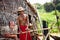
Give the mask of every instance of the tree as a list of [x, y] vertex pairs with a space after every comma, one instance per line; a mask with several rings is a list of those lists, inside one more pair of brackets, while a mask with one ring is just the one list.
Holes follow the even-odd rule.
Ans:
[[60, 10], [60, 3], [56, 5], [58, 6], [56, 8], [59, 12]]
[[60, 0], [53, 0], [53, 2], [55, 5], [55, 6], [51, 3], [46, 3], [45, 2], [44, 7], [46, 11], [46, 12], [50, 12], [54, 10], [56, 5], [56, 8], [59, 12], [60, 10]]
[[33, 4], [38, 8], [36, 9], [42, 9], [42, 5], [38, 3]]
[[57, 20], [57, 25], [60, 33], [60, 26], [59, 21], [60, 23], [59, 18], [59, 17], [56, 11], [56, 10], [60, 11], [60, 0], [53, 0], [53, 2], [55, 5], [55, 12]]
[[54, 10], [54, 8], [52, 4], [53, 3], [45, 3], [44, 6], [44, 10], [45, 8], [46, 12], [52, 12], [50, 11]]
[[56, 8], [59, 12], [60, 10], [60, 0], [53, 0], [53, 2], [56, 6]]
[[60, 0], [53, 0], [53, 2], [56, 6], [59, 2], [60, 4]]

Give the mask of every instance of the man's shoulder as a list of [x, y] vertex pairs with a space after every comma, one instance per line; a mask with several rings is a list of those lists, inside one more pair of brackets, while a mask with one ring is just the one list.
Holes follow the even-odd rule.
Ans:
[[9, 26], [4, 26], [6, 27], [2, 27], [1, 31], [4, 32], [9, 31]]
[[6, 26], [5, 29], [8, 30], [9, 30], [9, 26]]
[[8, 29], [10, 27], [8, 26], [6, 26], [1, 28], [5, 29]]

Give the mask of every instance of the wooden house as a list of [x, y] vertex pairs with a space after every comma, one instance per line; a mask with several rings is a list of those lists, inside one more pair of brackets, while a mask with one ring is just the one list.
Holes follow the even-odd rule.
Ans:
[[33, 29], [37, 29], [36, 21], [38, 20], [36, 20], [37, 16], [37, 12], [36, 11], [30, 3], [26, 0], [0, 0], [0, 31], [1, 29], [1, 28], [6, 26], [7, 24], [8, 26], [8, 22], [11, 20], [14, 20], [16, 23], [17, 15], [16, 13], [18, 12], [16, 12], [18, 8], [18, 7], [23, 6], [21, 7], [25, 8], [25, 13], [28, 14], [29, 18], [29, 22], [33, 24], [33, 26], [34, 24]]

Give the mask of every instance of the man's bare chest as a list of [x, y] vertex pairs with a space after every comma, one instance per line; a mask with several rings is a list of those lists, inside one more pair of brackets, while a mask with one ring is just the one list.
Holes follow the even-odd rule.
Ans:
[[26, 20], [28, 18], [25, 16], [19, 16], [19, 20], [22, 21]]

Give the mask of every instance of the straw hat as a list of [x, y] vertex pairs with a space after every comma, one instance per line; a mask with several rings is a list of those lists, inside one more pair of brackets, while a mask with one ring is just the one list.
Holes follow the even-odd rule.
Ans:
[[18, 7], [18, 11], [23, 11], [26, 10], [22, 7]]

